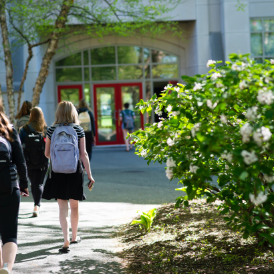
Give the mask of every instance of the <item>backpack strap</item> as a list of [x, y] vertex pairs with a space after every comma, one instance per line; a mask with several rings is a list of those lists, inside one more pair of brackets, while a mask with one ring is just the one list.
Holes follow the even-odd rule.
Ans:
[[28, 125], [24, 125], [26, 126], [23, 126], [23, 128], [27, 134], [31, 134], [32, 132], [29, 126]]

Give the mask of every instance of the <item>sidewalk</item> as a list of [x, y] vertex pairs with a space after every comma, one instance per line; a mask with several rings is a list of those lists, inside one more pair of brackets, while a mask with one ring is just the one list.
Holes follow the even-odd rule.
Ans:
[[18, 253], [13, 271], [12, 273], [17, 274], [25, 273], [46, 274], [50, 273], [61, 274], [82, 273], [80, 274], [93, 273], [124, 273], [123, 268], [124, 262], [114, 254], [121, 251], [123, 247], [116, 239], [114, 233], [116, 226], [129, 222], [136, 216], [136, 210], [142, 210], [146, 211], [158, 205], [138, 205], [122, 203], [114, 203], [86, 202], [80, 204], [80, 212], [79, 233], [83, 242], [70, 246], [71, 252], [68, 254], [59, 254], [58, 249], [62, 247], [63, 239], [58, 217], [58, 207], [57, 203], [44, 203], [43, 210], [38, 218], [32, 218], [30, 213], [33, 208], [33, 204], [28, 202], [21, 203], [18, 233]]

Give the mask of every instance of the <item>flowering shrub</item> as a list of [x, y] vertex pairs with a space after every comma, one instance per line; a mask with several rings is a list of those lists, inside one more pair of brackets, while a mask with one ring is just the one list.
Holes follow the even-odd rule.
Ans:
[[[146, 112], [151, 113], [153, 107], [159, 115], [164, 111], [168, 112], [168, 118], [147, 127], [132, 134], [137, 148], [137, 154], [149, 161], [166, 162], [166, 174], [169, 179], [178, 178], [183, 187], [178, 190], [186, 191], [186, 196], [177, 198], [177, 207], [183, 202], [186, 207], [189, 200], [206, 196], [209, 203], [218, 199], [223, 202], [219, 208], [228, 224], [236, 229], [242, 230], [244, 238], [255, 236], [263, 242], [274, 244], [274, 195], [273, 191], [274, 179], [274, 139], [272, 134], [274, 130], [274, 60], [266, 60], [264, 64], [258, 64], [248, 58], [248, 55], [240, 55], [232, 54], [225, 66], [216, 66], [217, 62], [210, 60], [207, 65], [212, 68], [207, 75], [183, 76], [182, 78], [186, 85], [178, 83], [177, 86], [167, 85], [158, 99], [155, 94], [149, 102], [140, 101], [138, 105], [142, 113]], [[212, 181], [212, 175], [217, 176], [217, 184]]]

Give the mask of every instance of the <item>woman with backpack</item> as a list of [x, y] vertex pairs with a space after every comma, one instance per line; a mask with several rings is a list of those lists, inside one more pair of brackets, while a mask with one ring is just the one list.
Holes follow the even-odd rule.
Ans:
[[21, 108], [19, 112], [15, 117], [16, 120], [17, 118], [16, 125], [16, 130], [19, 131], [21, 127], [22, 127], [28, 123], [30, 117], [30, 113], [32, 106], [31, 102], [27, 101], [24, 101]]
[[131, 110], [129, 108], [129, 103], [125, 103], [124, 106], [125, 109], [120, 112], [120, 120], [122, 121], [122, 125], [123, 135], [126, 146], [126, 151], [129, 152], [129, 142], [130, 144], [130, 151], [132, 148], [132, 144], [130, 143], [131, 139], [132, 138], [127, 139], [127, 135], [128, 133], [132, 133], [134, 131], [134, 127], [135, 113]]
[[[89, 160], [85, 145], [85, 136], [83, 128], [79, 126], [78, 114], [76, 109], [72, 103], [67, 101], [63, 101], [58, 104], [55, 116], [54, 124], [48, 129], [46, 137], [46, 145], [45, 156], [51, 160], [51, 170], [46, 181], [42, 197], [49, 200], [52, 199], [56, 199], [59, 206], [59, 218], [64, 238], [64, 242], [63, 247], [59, 249], [59, 253], [70, 253], [69, 244], [78, 243], [82, 240], [77, 234], [79, 215], [78, 207], [79, 202], [86, 199], [83, 189], [84, 175], [83, 177], [82, 161], [88, 176], [89, 181], [88, 186], [90, 190], [95, 182], [91, 174]], [[72, 241], [70, 243], [68, 216], [68, 200], [70, 204], [71, 215]]]
[[[3, 111], [0, 111], [0, 179], [0, 234], [2, 242], [0, 246], [0, 274], [10, 274], [14, 263], [17, 251], [17, 235], [18, 219], [20, 199], [20, 191], [23, 196], [28, 196], [28, 189], [27, 170], [19, 135], [10, 123]], [[2, 110], [2, 103], [0, 98], [0, 110]], [[19, 175], [19, 181], [18, 183], [17, 175]]]
[[86, 148], [89, 158], [90, 162], [91, 161], [92, 153], [92, 145], [94, 141], [95, 143], [95, 121], [94, 116], [85, 99], [81, 99], [79, 103], [77, 111], [78, 111], [78, 117], [80, 122], [80, 126], [84, 129], [86, 142]]
[[35, 107], [31, 109], [29, 122], [21, 128], [19, 135], [23, 145], [23, 149], [27, 165], [28, 172], [28, 176], [31, 183], [31, 190], [34, 202], [33, 217], [38, 217], [40, 209], [43, 189], [43, 184], [45, 175], [48, 169], [48, 159], [44, 156], [45, 150], [45, 138], [47, 127], [44, 117], [42, 109], [38, 107]]

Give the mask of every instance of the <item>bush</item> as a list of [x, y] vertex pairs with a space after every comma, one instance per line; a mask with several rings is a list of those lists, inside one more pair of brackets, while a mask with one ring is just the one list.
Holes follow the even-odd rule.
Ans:
[[[209, 203], [218, 199], [222, 201], [219, 208], [228, 224], [235, 229], [241, 229], [244, 237], [255, 236], [263, 242], [274, 244], [274, 195], [273, 191], [274, 177], [273, 169], [274, 165], [274, 139], [272, 135], [274, 131], [274, 60], [266, 60], [263, 64], [259, 64], [249, 59], [247, 55], [240, 55], [232, 54], [224, 66], [216, 66], [216, 62], [210, 60], [207, 65], [212, 68], [207, 75], [183, 76], [182, 78], [186, 85], [180, 84], [176, 86], [168, 85], [158, 99], [155, 94], [148, 102], [140, 101], [138, 106], [142, 113], [146, 112], [151, 113], [153, 107], [159, 116], [165, 110], [168, 114], [168, 118], [152, 125], [147, 124], [145, 130], [140, 130], [131, 135], [137, 147], [137, 154], [150, 161], [167, 162], [166, 174], [169, 179], [179, 178], [180, 182], [183, 186], [180, 190], [186, 192], [186, 196], [177, 198], [177, 207], [182, 202], [187, 206], [189, 200], [206, 196]], [[217, 185], [212, 182], [212, 175], [217, 175]]]

